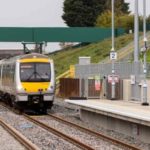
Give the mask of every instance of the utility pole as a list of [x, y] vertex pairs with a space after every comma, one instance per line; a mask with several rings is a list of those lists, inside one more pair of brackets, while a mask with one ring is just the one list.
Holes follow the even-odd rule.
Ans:
[[144, 60], [143, 69], [144, 77], [143, 90], [142, 105], [146, 105], [146, 106], [150, 104], [147, 102], [147, 83], [146, 79], [147, 69], [146, 56], [147, 48], [147, 44], [146, 29], [146, 0], [143, 0], [143, 36], [144, 40], [143, 38], [144, 44], [143, 52], [144, 54]]

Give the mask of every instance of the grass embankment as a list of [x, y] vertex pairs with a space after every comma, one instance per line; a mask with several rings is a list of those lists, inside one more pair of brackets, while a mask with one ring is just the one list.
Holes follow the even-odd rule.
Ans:
[[[52, 59], [53, 58], [56, 70], [56, 76], [57, 76], [63, 73], [68, 70], [70, 65], [73, 65], [78, 63], [78, 60], [79, 56], [90, 56], [91, 58], [92, 63], [97, 63], [99, 62], [108, 56], [111, 49], [111, 39], [107, 39], [101, 42], [93, 43], [92, 43], [86, 46], [84, 46], [77, 48], [72, 48], [65, 50], [63, 50], [59, 52], [49, 55]], [[129, 35], [124, 35], [119, 37], [115, 39], [115, 50], [119, 50], [121, 48], [125, 46], [130, 42], [133, 40], [133, 35], [129, 34], [131, 35], [127, 34]]]
[[[150, 49], [148, 49], [147, 54], [147, 62], [150, 63]], [[142, 55], [142, 59], [143, 61], [143, 57]]]

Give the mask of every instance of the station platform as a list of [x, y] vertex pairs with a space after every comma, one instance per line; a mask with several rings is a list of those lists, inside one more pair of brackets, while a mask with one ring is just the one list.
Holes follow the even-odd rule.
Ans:
[[150, 106], [142, 106], [140, 102], [131, 101], [115, 100], [101, 100], [103, 99], [96, 100], [92, 99], [88, 100], [72, 100], [66, 99], [65, 102], [70, 103], [68, 104], [74, 105], [80, 109], [80, 117], [83, 121], [90, 122], [94, 123], [95, 125], [99, 125], [109, 130], [113, 130], [120, 133], [137, 138], [147, 143], [147, 142], [150, 143], [149, 136], [150, 138]]

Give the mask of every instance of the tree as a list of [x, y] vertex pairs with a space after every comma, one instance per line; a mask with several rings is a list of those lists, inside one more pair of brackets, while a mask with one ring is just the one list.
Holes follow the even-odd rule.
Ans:
[[68, 26], [75, 27], [86, 27], [94, 26], [95, 22], [96, 19], [99, 14], [104, 11], [104, 7], [103, 7], [105, 3], [105, 0], [65, 0], [64, 5], [64, 13], [62, 17], [65, 21]]
[[126, 31], [126, 32], [130, 32], [128, 31], [130, 30], [134, 31], [134, 16], [132, 15], [122, 15], [124, 16], [120, 16], [118, 19], [118, 27], [124, 28]]
[[[129, 8], [129, 3], [126, 3], [125, 0], [116, 0], [114, 1], [115, 7], [115, 13], [120, 15], [121, 14], [129, 14], [130, 13]], [[106, 0], [106, 8], [107, 10], [111, 10], [111, 1], [113, 0]]]
[[[63, 7], [64, 13], [62, 17], [67, 25], [71, 27], [90, 27], [95, 26], [95, 24], [97, 17], [107, 10], [110, 10], [111, 8], [111, 0], [65, 0], [64, 3], [64, 9]], [[118, 10], [118, 12], [127, 13], [129, 13], [128, 8], [129, 10], [128, 3], [125, 3], [124, 0], [116, 0], [116, 7]]]
[[[120, 28], [118, 27], [126, 29], [126, 31], [129, 31], [131, 28], [133, 31], [134, 27], [134, 17], [133, 15], [129, 15], [126, 14], [122, 15], [115, 15], [115, 28]], [[98, 16], [96, 23], [96, 26], [99, 27], [111, 27], [112, 21], [111, 23], [111, 18], [112, 14], [111, 11], [107, 11], [102, 14], [103, 15]]]
[[147, 24], [150, 24], [150, 15], [148, 16], [146, 22], [147, 20]]
[[[135, 31], [134, 30], [134, 16], [132, 15], [122, 14], [124, 15], [115, 15], [115, 28], [123, 28], [127, 31], [125, 32], [129, 32], [129, 30]], [[111, 11], [107, 11], [105, 12], [99, 16], [98, 17], [96, 22], [96, 26], [99, 27], [111, 27], [112, 22], [111, 21], [111, 15], [112, 17]], [[141, 32], [143, 29], [143, 17], [141, 16], [139, 16], [139, 28]], [[148, 29], [150, 29], [150, 26], [148, 26], [149, 25], [147, 21], [147, 24]], [[148, 17], [147, 20], [148, 22]]]
[[[111, 16], [112, 18], [112, 14], [111, 11], [105, 11], [105, 12], [98, 16], [97, 21], [96, 19], [96, 24], [94, 24], [98, 27], [109, 27], [110, 28], [112, 23]], [[117, 21], [118, 21], [118, 17], [116, 15], [115, 17], [115, 27], [117, 27], [118, 26]]]

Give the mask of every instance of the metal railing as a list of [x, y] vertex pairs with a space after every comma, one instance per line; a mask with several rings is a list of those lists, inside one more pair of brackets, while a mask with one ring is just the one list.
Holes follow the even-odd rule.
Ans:
[[[107, 63], [105, 64], [98, 64], [82, 65], [76, 65], [75, 68], [76, 68], [75, 71], [75, 76], [78, 78], [84, 78], [93, 77], [98, 75], [102, 77], [105, 76], [110, 75], [111, 73], [111, 63]], [[142, 78], [143, 72], [142, 63], [140, 62], [135, 63], [133, 62], [134, 63], [124, 62], [116, 62], [115, 65], [115, 70], [116, 70], [115, 74], [119, 75], [122, 79], [126, 79], [130, 78], [130, 75], [133, 74], [134, 74], [134, 70], [135, 68], [139, 68], [138, 70], [138, 74], [139, 78], [141, 76]]]

